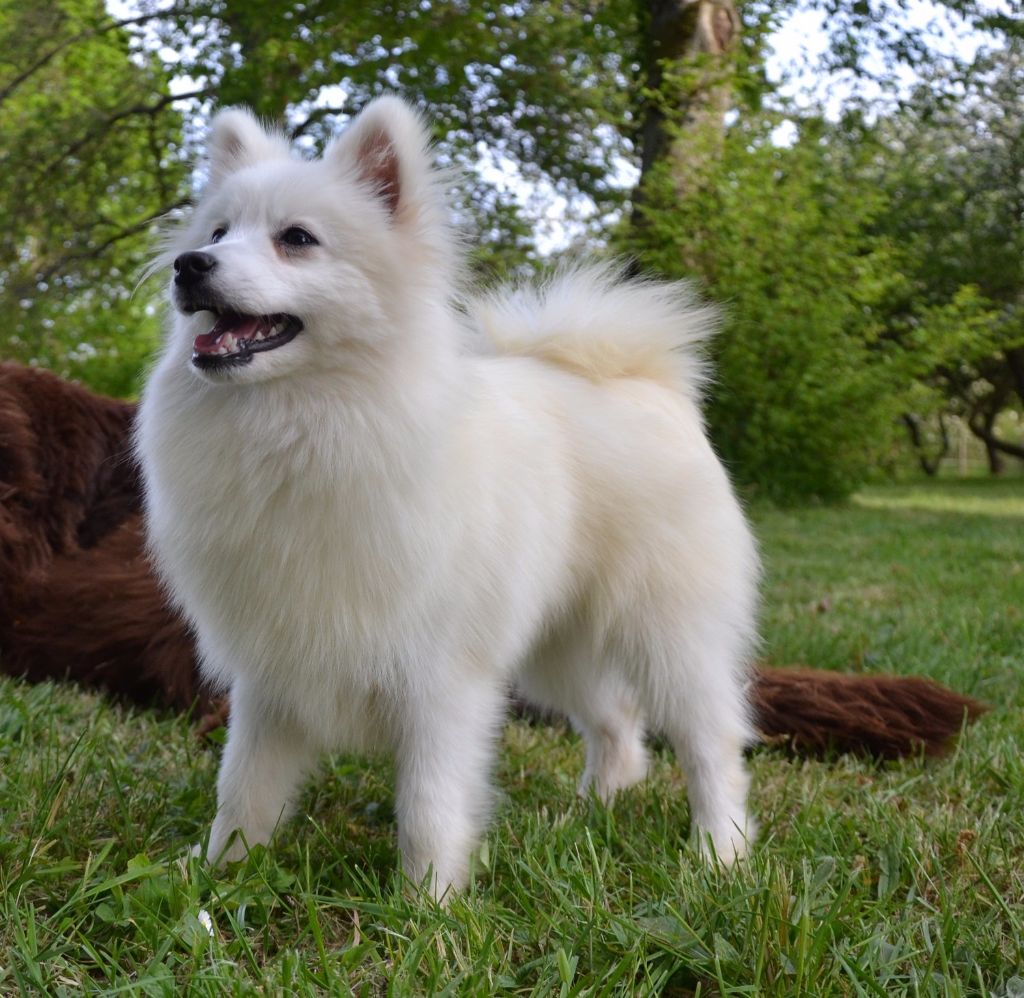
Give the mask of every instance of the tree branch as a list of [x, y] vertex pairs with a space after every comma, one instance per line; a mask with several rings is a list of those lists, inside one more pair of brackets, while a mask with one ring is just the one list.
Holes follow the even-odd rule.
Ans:
[[189, 203], [187, 199], [180, 199], [141, 219], [120, 229], [101, 242], [68, 252], [35, 271], [32, 276], [33, 283], [48, 280], [65, 268], [72, 262], [98, 258], [109, 248], [119, 242], [143, 231], [170, 212]]
[[66, 39], [46, 52], [14, 78], [0, 90], [0, 105], [4, 102], [18, 87], [69, 47], [81, 41], [100, 36], [114, 30], [144, 23], [159, 18], [163, 18], [183, 13], [184, 11], [173, 8], [117, 21], [81, 32]]
[[74, 156], [91, 142], [106, 134], [113, 125], [135, 115], [154, 116], [169, 105], [178, 101], [208, 96], [214, 92], [214, 87], [203, 87], [195, 90], [179, 94], [166, 94], [154, 103], [149, 105], [140, 103], [121, 109], [94, 123], [88, 132], [62, 151], [59, 157], [50, 162], [42, 171], [41, 177], [48, 177], [67, 159]]
[[304, 121], [294, 127], [289, 133], [290, 140], [294, 141], [308, 131], [311, 125], [323, 119], [329, 115], [346, 114], [346, 109], [341, 106], [322, 106], [316, 108], [311, 111]]
[[1024, 460], [1024, 446], [1005, 441], [995, 435], [993, 431], [971, 419], [968, 425], [972, 432], [988, 446], [995, 450]]

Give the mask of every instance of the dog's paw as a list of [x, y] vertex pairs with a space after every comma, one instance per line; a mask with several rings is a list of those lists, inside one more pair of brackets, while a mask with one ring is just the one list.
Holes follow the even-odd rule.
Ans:
[[225, 833], [222, 826], [215, 822], [205, 852], [205, 860], [213, 869], [221, 869], [229, 864], [244, 860], [249, 853], [251, 848], [263, 843], [257, 841], [250, 843], [242, 831], [236, 828]]
[[746, 857], [757, 833], [756, 823], [749, 816], [741, 826], [735, 823], [728, 827], [719, 828], [712, 831], [705, 829], [696, 829], [695, 840], [697, 852], [703, 861], [712, 865], [730, 867]]

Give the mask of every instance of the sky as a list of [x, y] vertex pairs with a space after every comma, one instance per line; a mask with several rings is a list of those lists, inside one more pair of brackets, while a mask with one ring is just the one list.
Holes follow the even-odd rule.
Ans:
[[[804, 3], [787, 18], [771, 38], [771, 52], [767, 61], [767, 70], [770, 80], [783, 81], [780, 92], [801, 104], [814, 100], [821, 102], [835, 115], [855, 85], [863, 92], [864, 81], [837, 74], [824, 79], [812, 68], [827, 51], [826, 12]], [[924, 0], [908, 0], [903, 15], [910, 27], [928, 29], [933, 50], [965, 60], [971, 60], [986, 41], [986, 36], [969, 28], [964, 22], [942, 5]], [[1011, 0], [979, 0], [977, 6], [984, 11], [1011, 14]], [[898, 74], [901, 88], [905, 91], [918, 79], [911, 67], [902, 67]], [[867, 69], [882, 69], [878, 56], [867, 60]], [[891, 97], [876, 86], [872, 89], [879, 102]]]

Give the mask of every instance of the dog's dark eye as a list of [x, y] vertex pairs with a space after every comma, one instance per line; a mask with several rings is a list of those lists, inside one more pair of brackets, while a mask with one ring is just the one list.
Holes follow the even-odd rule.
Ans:
[[309, 232], [305, 229], [299, 226], [291, 226], [284, 230], [278, 235], [277, 240], [280, 244], [290, 248], [306, 248], [319, 245], [318, 240]]
[[211, 244], [219, 242], [227, 233], [227, 229], [224, 227], [219, 227], [211, 233], [210, 242]]

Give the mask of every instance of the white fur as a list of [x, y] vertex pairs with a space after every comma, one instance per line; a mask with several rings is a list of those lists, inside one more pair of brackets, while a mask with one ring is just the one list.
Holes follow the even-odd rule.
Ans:
[[[151, 547], [158, 569], [199, 635], [204, 675], [231, 692], [232, 713], [208, 853], [235, 859], [245, 846], [268, 840], [320, 752], [341, 748], [384, 749], [397, 756], [397, 816], [405, 870], [416, 881], [431, 871], [435, 894], [465, 885], [469, 858], [489, 812], [489, 775], [510, 681], [535, 702], [567, 713], [586, 741], [587, 760], [580, 791], [592, 787], [604, 798], [644, 777], [644, 729], [666, 733], [688, 778], [692, 823], [701, 845], [728, 861], [743, 852], [751, 832], [742, 751], [751, 736], [744, 691], [748, 658], [755, 639], [757, 552], [726, 476], [707, 441], [698, 405], [700, 342], [713, 317], [678, 286], [622, 282], [605, 268], [570, 269], [541, 291], [499, 292], [468, 306], [469, 323], [450, 304], [458, 262], [418, 117], [394, 97], [372, 103], [318, 162], [295, 160], [245, 112], [227, 111], [213, 125], [210, 186], [170, 253], [202, 248], [217, 258], [218, 289], [255, 313], [290, 312], [306, 324], [296, 340], [227, 375], [202, 375], [189, 364], [193, 337], [211, 325], [210, 316], [177, 316], [141, 404], [137, 446], [144, 466]], [[301, 259], [283, 259], [270, 238], [287, 223], [307, 226], [321, 244]], [[400, 164], [397, 203], [382, 196], [374, 178], [382, 148]], [[211, 246], [208, 235], [220, 225], [228, 235]]]

